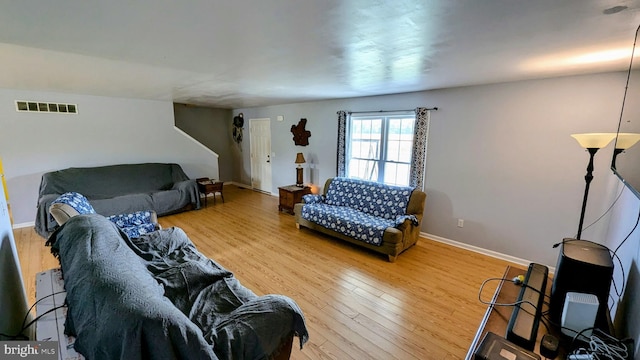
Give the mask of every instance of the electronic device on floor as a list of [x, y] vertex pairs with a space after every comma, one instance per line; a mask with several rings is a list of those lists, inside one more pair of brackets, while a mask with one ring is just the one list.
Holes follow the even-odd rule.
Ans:
[[484, 337], [474, 355], [474, 360], [541, 360], [540, 356], [515, 344], [496, 334], [489, 331]]
[[533, 350], [535, 346], [542, 309], [548, 274], [548, 268], [543, 265], [535, 263], [531, 263], [522, 283], [522, 287], [512, 312], [510, 320], [507, 327], [506, 339], [528, 350]]
[[595, 322], [599, 306], [599, 302], [597, 296], [590, 294], [571, 292], [566, 293], [561, 320], [561, 330], [564, 335], [571, 337], [580, 336], [582, 341], [586, 341], [591, 336]]
[[549, 310], [550, 319], [553, 323], [560, 324], [562, 320], [562, 316], [566, 297], [569, 292], [588, 294], [592, 294], [597, 297], [599, 304], [596, 318], [595, 326], [606, 331], [608, 327], [607, 316], [606, 312], [613, 273], [613, 261], [609, 249], [602, 245], [590, 241], [565, 238], [561, 244], [559, 255], [551, 291]]

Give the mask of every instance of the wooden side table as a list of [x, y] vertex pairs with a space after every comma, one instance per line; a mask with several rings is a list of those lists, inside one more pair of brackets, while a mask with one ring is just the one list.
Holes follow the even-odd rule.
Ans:
[[279, 203], [278, 210], [281, 211], [286, 210], [293, 215], [294, 204], [302, 202], [302, 196], [306, 195], [311, 193], [311, 188], [307, 186], [301, 187], [294, 185], [279, 187]]
[[223, 189], [223, 182], [219, 181], [214, 181], [208, 178], [197, 178], [197, 183], [200, 194], [204, 194], [205, 208], [207, 205], [207, 194], [213, 194], [214, 206], [216, 202], [216, 194], [219, 193], [221, 197], [223, 204], [224, 202]]

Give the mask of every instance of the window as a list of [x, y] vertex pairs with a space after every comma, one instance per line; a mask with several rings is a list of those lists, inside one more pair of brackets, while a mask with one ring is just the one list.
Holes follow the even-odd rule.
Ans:
[[406, 112], [380, 115], [376, 114], [351, 115], [347, 123], [346, 153], [346, 176], [394, 185], [409, 186], [411, 173], [413, 144], [414, 140], [415, 112]]

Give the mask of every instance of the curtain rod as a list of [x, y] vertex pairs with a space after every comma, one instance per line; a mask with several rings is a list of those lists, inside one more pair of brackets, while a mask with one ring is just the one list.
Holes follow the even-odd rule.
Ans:
[[[402, 112], [415, 111], [415, 107], [414, 109], [394, 110], [389, 110], [369, 111], [354, 111], [348, 112], [348, 114], [367, 113], [378, 113], [397, 112]], [[433, 110], [437, 111], [438, 109], [438, 107], [434, 107], [432, 108], [427, 108], [427, 110]]]

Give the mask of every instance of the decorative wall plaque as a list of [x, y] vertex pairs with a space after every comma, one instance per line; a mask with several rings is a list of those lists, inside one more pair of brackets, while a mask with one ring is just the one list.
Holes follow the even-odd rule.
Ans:
[[306, 124], [308, 119], [302, 117], [297, 125], [292, 125], [291, 130], [293, 134], [293, 140], [295, 145], [306, 146], [310, 144], [308, 138], [311, 137], [311, 133], [305, 129]]
[[243, 113], [239, 113], [238, 115], [234, 117], [233, 122], [234, 127], [233, 130], [233, 138], [236, 143], [240, 144], [242, 141], [243, 134], [242, 133], [244, 122]]

